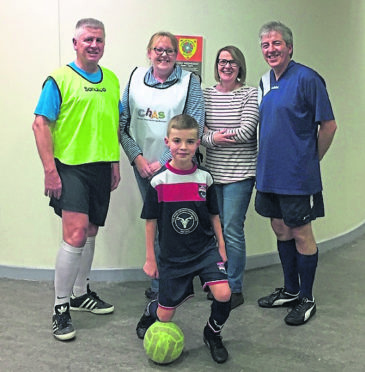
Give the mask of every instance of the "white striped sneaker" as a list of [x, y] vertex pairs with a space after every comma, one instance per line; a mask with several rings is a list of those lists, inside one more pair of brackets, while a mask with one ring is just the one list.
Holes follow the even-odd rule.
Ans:
[[74, 338], [76, 334], [76, 332], [73, 327], [70, 315], [69, 308], [69, 303], [65, 303], [63, 304], [55, 306], [55, 313], [52, 318], [52, 329], [54, 337], [61, 341], [65, 341], [70, 340]]
[[313, 300], [309, 300], [308, 298], [301, 298], [298, 303], [284, 319], [287, 325], [301, 325], [307, 322], [316, 312], [316, 304], [313, 297]]
[[77, 297], [71, 294], [70, 303], [70, 309], [74, 311], [84, 311], [91, 312], [95, 314], [108, 314], [114, 312], [114, 306], [105, 302], [99, 298], [95, 292], [90, 291], [89, 285], [87, 285], [87, 293], [81, 296]]

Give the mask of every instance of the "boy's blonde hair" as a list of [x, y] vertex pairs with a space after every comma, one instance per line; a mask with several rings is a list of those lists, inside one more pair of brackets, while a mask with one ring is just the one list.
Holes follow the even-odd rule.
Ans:
[[172, 128], [180, 130], [189, 129], [196, 129], [197, 139], [199, 138], [199, 126], [197, 122], [194, 118], [189, 115], [185, 114], [181, 114], [173, 117], [169, 122], [167, 130], [167, 136], [169, 136]]

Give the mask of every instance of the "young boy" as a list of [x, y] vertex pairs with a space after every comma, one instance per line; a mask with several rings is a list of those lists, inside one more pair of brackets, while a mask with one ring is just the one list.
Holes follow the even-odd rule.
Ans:
[[[192, 160], [200, 142], [198, 134], [199, 127], [195, 119], [185, 114], [173, 117], [169, 123], [165, 142], [172, 154], [172, 158], [152, 179], [140, 218], [146, 219], [146, 261], [143, 268], [146, 274], [153, 278], [160, 278], [159, 297], [148, 304], [136, 328], [137, 336], [142, 340], [148, 327], [158, 320], [164, 322], [171, 321], [177, 307], [194, 294], [193, 280], [198, 274], [204, 290], [210, 289], [214, 297], [211, 307], [211, 314], [204, 329], [203, 338], [211, 353], [213, 359], [218, 363], [227, 361], [228, 353], [222, 342], [221, 331], [230, 314], [230, 301], [231, 293], [224, 264], [227, 260], [220, 222], [216, 195], [212, 177], [209, 172], [197, 166]], [[157, 267], [154, 251], [154, 241], [157, 225], [158, 227], [160, 244], [159, 267]]]

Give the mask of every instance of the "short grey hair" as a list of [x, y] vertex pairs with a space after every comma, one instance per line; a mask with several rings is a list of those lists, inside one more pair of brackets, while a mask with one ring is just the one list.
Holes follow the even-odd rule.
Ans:
[[79, 20], [76, 25], [74, 37], [76, 40], [79, 37], [82, 31], [85, 27], [87, 27], [95, 29], [101, 29], [103, 32], [105, 38], [105, 29], [104, 24], [100, 21], [96, 19], [92, 18], [85, 18]]
[[[281, 34], [284, 41], [288, 47], [292, 47], [293, 49], [293, 35], [291, 29], [282, 23], [278, 21], [272, 21], [263, 25], [260, 29], [259, 33], [260, 43], [261, 41], [263, 36], [273, 31], [275, 31]], [[293, 51], [290, 55], [291, 58], [293, 54]]]

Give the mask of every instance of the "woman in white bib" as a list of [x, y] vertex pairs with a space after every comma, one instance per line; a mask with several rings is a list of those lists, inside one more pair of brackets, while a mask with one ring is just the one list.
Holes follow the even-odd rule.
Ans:
[[[137, 183], [143, 200], [145, 199], [150, 178], [172, 157], [163, 139], [166, 135], [168, 122], [173, 116], [184, 113], [194, 117], [199, 125], [200, 131], [199, 135], [202, 136], [204, 125], [204, 101], [199, 78], [192, 73], [181, 69], [176, 63], [178, 47], [178, 42], [175, 36], [168, 32], [157, 32], [151, 37], [147, 47], [147, 56], [151, 63], [149, 68], [137, 67], [132, 71], [129, 81], [124, 91], [122, 102], [124, 109], [120, 119], [120, 137], [121, 144], [134, 170]], [[156, 298], [158, 291], [158, 280], [152, 280], [151, 287], [146, 290], [145, 295], [149, 298]], [[155, 246], [156, 253], [158, 253], [158, 244], [156, 239]]]

